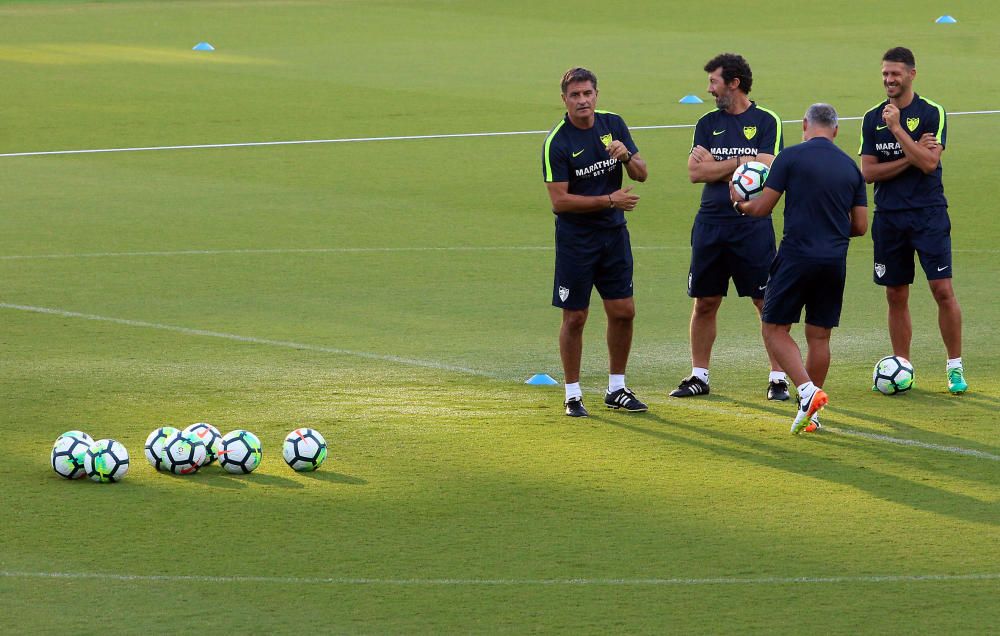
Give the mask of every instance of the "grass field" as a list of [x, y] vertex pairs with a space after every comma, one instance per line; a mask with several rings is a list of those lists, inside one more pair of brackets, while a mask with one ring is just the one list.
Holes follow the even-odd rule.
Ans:
[[[1000, 18], [984, 3], [844, 2], [807, 8], [782, 0], [747, 13], [730, 6], [638, 0], [630, 3], [230, 1], [6, 2], [0, 4], [0, 62], [5, 84], [0, 156], [48, 151], [548, 130], [562, 115], [558, 78], [572, 64], [592, 67], [600, 77], [601, 107], [623, 114], [651, 171], [629, 223], [635, 249], [638, 319], [628, 382], [651, 407], [645, 415], [598, 411], [606, 374], [603, 317], [595, 310], [586, 333], [583, 385], [593, 416], [583, 423], [562, 416], [562, 388], [523, 385], [533, 372], [560, 377], [557, 310], [551, 308], [552, 220], [540, 172], [541, 134], [0, 157], [0, 481], [0, 632], [9, 633], [232, 631], [350, 633], [991, 633], [1000, 625], [1000, 472], [997, 304], [999, 222], [993, 195], [1000, 114], [952, 115], [944, 158], [970, 394], [948, 396], [933, 302], [920, 276], [913, 292], [915, 391], [895, 399], [870, 394], [870, 366], [889, 351], [883, 295], [870, 281], [871, 241], [852, 241], [844, 316], [836, 333], [822, 434], [789, 436], [792, 407], [765, 402], [766, 361], [751, 304], [732, 297], [721, 312], [709, 397], [677, 402], [666, 394], [688, 370], [687, 240], [700, 191], [685, 178], [691, 128], [640, 128], [694, 122], [708, 107], [678, 105], [685, 93], [705, 94], [704, 61], [724, 50], [738, 50], [754, 65], [753, 98], [793, 121], [814, 101], [831, 101], [844, 117], [858, 116], [881, 99], [879, 56], [892, 45], [909, 45], [918, 57], [917, 89], [954, 112], [997, 110], [1000, 88], [990, 64], [1000, 53]], [[157, 474], [142, 457], [142, 442], [153, 427], [200, 421], [255, 431], [265, 446], [261, 469], [238, 479], [212, 468], [186, 478]], [[133, 459], [127, 479], [111, 486], [63, 481], [48, 466], [49, 448], [60, 432], [76, 428], [124, 442]], [[293, 474], [279, 458], [283, 435], [302, 424], [325, 433], [331, 457], [316, 474]], [[856, 153], [859, 122], [846, 120], [838, 141]], [[945, 10], [960, 20], [955, 26], [932, 23]], [[190, 51], [201, 40], [217, 47], [211, 54]]]

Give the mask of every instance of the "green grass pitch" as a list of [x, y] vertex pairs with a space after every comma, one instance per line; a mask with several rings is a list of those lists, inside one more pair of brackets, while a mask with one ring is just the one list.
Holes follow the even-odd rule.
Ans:
[[[666, 394], [688, 370], [686, 279], [689, 231], [700, 191], [685, 178], [691, 128], [644, 129], [633, 132], [651, 173], [629, 222], [635, 248], [638, 319], [628, 382], [651, 407], [634, 416], [597, 409], [606, 371], [602, 314], [596, 306], [586, 333], [583, 385], [593, 416], [583, 423], [561, 415], [562, 388], [524, 386], [532, 373], [559, 375], [558, 312], [550, 307], [553, 224], [540, 172], [542, 134], [108, 153], [0, 157], [0, 624], [7, 633], [230, 631], [368, 633], [987, 633], [1000, 624], [1000, 480], [997, 287], [1000, 237], [995, 195], [1000, 114], [951, 115], [945, 165], [970, 394], [948, 396], [933, 302], [920, 275], [913, 291], [915, 391], [893, 399], [869, 393], [871, 366], [889, 351], [883, 294], [870, 282], [871, 238], [852, 241], [843, 325], [835, 333], [823, 434], [789, 436], [791, 407], [765, 402], [766, 360], [751, 305], [732, 297], [721, 310], [712, 395], [674, 402]], [[986, 3], [892, 2], [718, 4], [641, 0], [625, 2], [189, 1], [168, 2], [5, 2], [0, 5], [0, 63], [5, 88], [0, 153], [546, 130], [562, 116], [557, 80], [569, 65], [588, 65], [600, 77], [601, 107], [621, 113], [632, 127], [692, 123], [709, 107], [678, 105], [685, 93], [705, 94], [704, 61], [727, 49], [745, 54], [755, 70], [752, 98], [794, 121], [815, 101], [831, 101], [844, 117], [858, 116], [882, 99], [879, 58], [889, 46], [908, 45], [918, 56], [917, 90], [954, 112], [998, 109], [999, 19]], [[154, 427], [198, 422], [254, 431], [265, 445], [263, 465], [249, 477], [226, 476], [214, 467], [189, 478], [156, 474], [142, 456], [142, 441]], [[47, 465], [51, 443], [68, 428], [123, 441], [133, 460], [126, 480], [110, 486], [60, 480]], [[331, 457], [315, 474], [293, 474], [280, 459], [280, 440], [297, 425], [323, 432]], [[859, 124], [848, 119], [838, 141], [856, 153]], [[783, 128], [789, 144], [800, 138], [797, 123]], [[212, 53], [190, 51], [201, 40], [217, 47]], [[951, 10], [958, 24], [933, 24]]]

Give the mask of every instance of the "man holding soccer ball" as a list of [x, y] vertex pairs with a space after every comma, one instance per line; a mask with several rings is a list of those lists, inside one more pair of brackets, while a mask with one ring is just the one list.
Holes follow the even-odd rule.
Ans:
[[[752, 87], [752, 74], [749, 64], [742, 56], [724, 52], [711, 60], [703, 68], [709, 75], [708, 91], [715, 99], [717, 109], [705, 114], [697, 123], [687, 165], [691, 183], [705, 183], [691, 235], [692, 252], [688, 280], [688, 295], [694, 299], [690, 328], [692, 371], [669, 396], [692, 397], [709, 393], [709, 364], [716, 333], [717, 313], [732, 277], [738, 296], [749, 296], [759, 313], [762, 309], [770, 264], [775, 254], [775, 235], [770, 217], [756, 218], [738, 215], [732, 209], [727, 185], [736, 168], [750, 161], [756, 161], [769, 165], [782, 147], [781, 119], [773, 112], [759, 106], [747, 97]], [[777, 361], [769, 353], [771, 368], [766, 396], [770, 400], [788, 400], [789, 396], [786, 377]]]
[[868, 111], [863, 118], [860, 151], [863, 175], [866, 181], [875, 184], [874, 195], [876, 210], [872, 225], [874, 248], [874, 283], [885, 287], [888, 306], [888, 328], [894, 355], [909, 360], [912, 335], [911, 317], [908, 305], [909, 289], [914, 279], [914, 251], [918, 255], [933, 297], [937, 304], [939, 329], [948, 355], [946, 368], [949, 392], [960, 395], [968, 389], [961, 357], [961, 310], [952, 286], [951, 224], [943, 191], [941, 157], [947, 140], [946, 116], [943, 107], [915, 93], [912, 86], [916, 73], [914, 55], [909, 49], [897, 47], [886, 51], [882, 61], [882, 79], [888, 98]]
[[639, 199], [630, 186], [622, 188], [623, 171], [634, 181], [643, 182], [648, 176], [647, 166], [640, 156], [623, 119], [616, 114], [596, 109], [598, 95], [596, 75], [584, 68], [570, 68], [561, 80], [561, 96], [567, 112], [546, 138], [543, 148], [543, 176], [555, 215], [556, 241], [556, 264], [552, 304], [563, 310], [559, 341], [565, 379], [565, 414], [574, 417], [587, 417], [579, 381], [582, 353], [583, 329], [587, 319], [592, 288], [596, 287], [602, 298], [608, 321], [609, 385], [604, 400], [606, 407], [641, 413], [648, 409], [625, 384], [625, 371], [630, 351], [635, 311], [632, 280], [633, 260], [624, 212], [634, 210]]
[[[838, 325], [842, 307], [848, 246], [851, 237], [863, 235], [867, 229], [867, 194], [864, 180], [855, 162], [832, 142], [838, 131], [838, 117], [833, 107], [827, 104], [813, 104], [803, 118], [803, 143], [787, 149], [775, 158], [760, 196], [746, 203], [731, 185], [732, 207], [736, 213], [756, 217], [768, 216], [785, 192], [784, 231], [780, 247], [771, 267], [762, 313], [764, 341], [770, 355], [782, 365], [798, 388], [800, 406], [790, 429], [795, 434], [818, 427], [818, 413], [828, 402], [828, 396], [822, 389], [830, 364], [830, 339], [832, 328]], [[808, 349], [804, 366], [799, 348], [790, 335], [791, 324], [799, 322], [803, 307], [805, 311], [805, 333]]]

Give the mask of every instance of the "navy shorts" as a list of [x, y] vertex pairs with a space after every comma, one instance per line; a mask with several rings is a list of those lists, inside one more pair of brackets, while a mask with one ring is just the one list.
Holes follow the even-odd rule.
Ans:
[[952, 278], [951, 225], [946, 206], [938, 206], [904, 211], [875, 212], [871, 232], [874, 245], [874, 264], [873, 279], [876, 284], [886, 286], [908, 285], [913, 283], [915, 271], [914, 252], [918, 255], [922, 267], [928, 280]]
[[762, 321], [771, 324], [786, 325], [800, 322], [802, 307], [806, 309], [805, 322], [810, 325], [826, 328], [838, 327], [842, 308], [846, 274], [846, 259], [831, 261], [811, 261], [783, 257], [779, 252], [772, 265], [762, 312]]
[[555, 235], [556, 251], [555, 273], [552, 304], [559, 308], [575, 310], [588, 308], [592, 289], [596, 287], [601, 297], [606, 300], [629, 298], [633, 296], [633, 258], [631, 250], [629, 233], [624, 225], [613, 228], [596, 228], [557, 222]]
[[773, 223], [769, 220], [727, 225], [717, 225], [700, 222], [696, 219], [691, 232], [692, 252], [688, 278], [688, 295], [695, 298], [727, 295], [730, 277], [740, 297], [749, 296], [753, 298], [763, 298], [766, 290], [769, 268], [776, 252]]

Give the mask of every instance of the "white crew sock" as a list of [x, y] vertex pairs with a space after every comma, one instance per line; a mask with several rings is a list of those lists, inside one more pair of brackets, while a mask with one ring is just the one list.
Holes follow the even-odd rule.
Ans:
[[608, 392], [612, 393], [618, 390], [626, 387], [624, 374], [609, 374], [609, 381]]
[[948, 359], [947, 364], [946, 370], [949, 371], [954, 368], [962, 368], [963, 366], [961, 357], [952, 359]]
[[569, 383], [565, 384], [565, 388], [566, 402], [573, 398], [582, 398], [582, 393], [579, 381], [574, 383]]
[[693, 367], [691, 375], [696, 377], [700, 379], [707, 384], [709, 383], [709, 371], [707, 368]]
[[785, 380], [786, 382], [786, 374], [782, 371], [776, 371], [772, 370], [769, 374], [769, 382], [775, 382]]
[[800, 403], [807, 404], [818, 387], [815, 386], [812, 381], [809, 381], [797, 387], [798, 394], [800, 398]]

